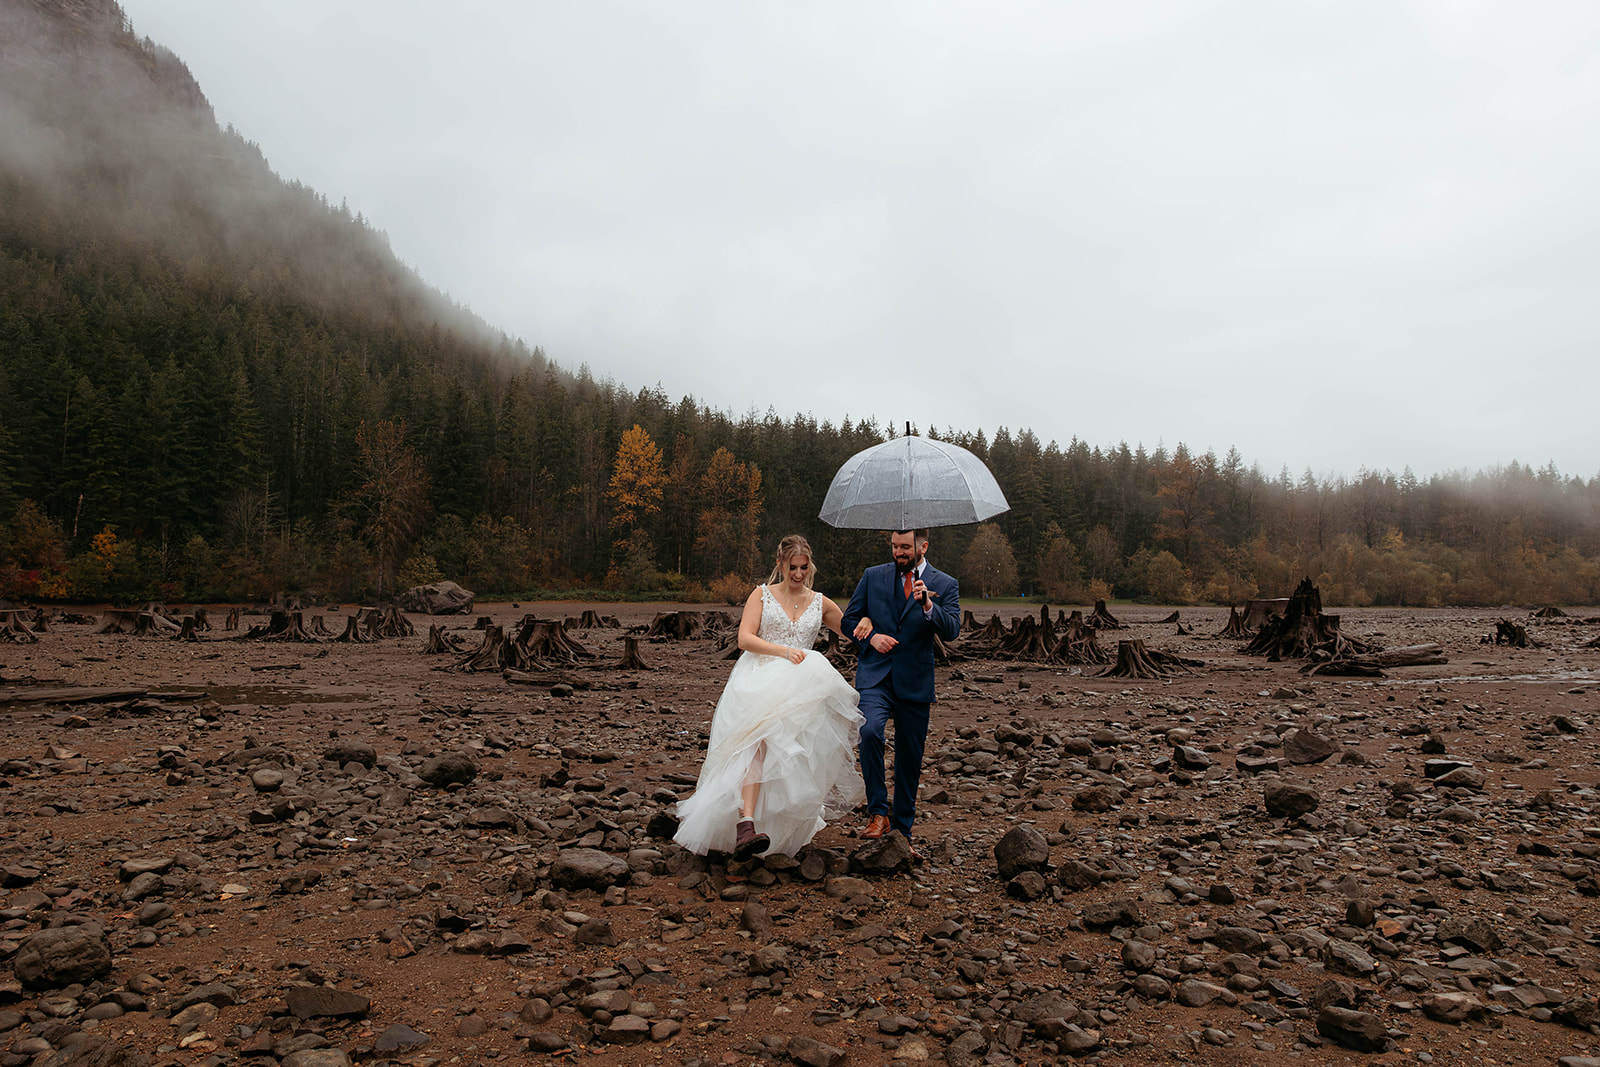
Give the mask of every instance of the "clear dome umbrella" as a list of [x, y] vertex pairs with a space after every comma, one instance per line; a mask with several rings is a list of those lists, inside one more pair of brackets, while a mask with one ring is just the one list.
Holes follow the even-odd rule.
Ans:
[[846, 461], [832, 479], [818, 518], [836, 528], [855, 529], [903, 530], [977, 523], [1010, 509], [993, 475], [979, 458], [967, 450], [950, 443], [907, 435], [863, 450]]

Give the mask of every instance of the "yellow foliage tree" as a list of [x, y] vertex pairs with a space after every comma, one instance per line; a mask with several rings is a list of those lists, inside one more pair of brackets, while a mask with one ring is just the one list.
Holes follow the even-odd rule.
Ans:
[[662, 453], [642, 426], [636, 424], [623, 434], [615, 458], [607, 495], [612, 505], [611, 524], [613, 528], [629, 528], [660, 509], [665, 481], [665, 474]]

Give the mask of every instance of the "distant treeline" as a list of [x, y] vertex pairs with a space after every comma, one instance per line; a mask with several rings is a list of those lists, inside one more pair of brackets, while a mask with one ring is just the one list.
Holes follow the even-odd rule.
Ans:
[[[772, 545], [794, 530], [813, 539], [823, 589], [846, 593], [862, 566], [887, 557], [877, 534], [831, 531], [815, 519], [830, 478], [844, 459], [890, 432], [870, 421], [716, 411], [692, 400], [567, 373], [429, 289], [361, 216], [273, 173], [254, 145], [216, 124], [182, 62], [152, 43], [134, 39], [114, 3], [94, 45], [80, 24], [66, 49], [42, 14], [0, 49], [0, 110], [12, 123], [0, 148], [0, 596], [190, 600], [306, 591], [345, 600], [443, 576], [486, 594], [585, 587], [738, 600], [767, 570]], [[1040, 594], [1062, 603], [1113, 595], [1176, 603], [1285, 594], [1306, 574], [1334, 604], [1565, 604], [1600, 602], [1600, 482], [1522, 466], [1427, 477], [1363, 471], [1347, 479], [1265, 474], [1239, 456], [1040, 442], [1029, 430], [984, 433], [922, 427], [984, 456], [1013, 506], [990, 527], [937, 531], [932, 555], [979, 594]]]

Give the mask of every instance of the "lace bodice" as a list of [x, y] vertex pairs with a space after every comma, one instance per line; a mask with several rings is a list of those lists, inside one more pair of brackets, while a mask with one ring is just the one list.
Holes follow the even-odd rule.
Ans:
[[810, 650], [814, 646], [822, 626], [822, 597], [815, 593], [798, 620], [791, 620], [766, 585], [761, 585], [763, 608], [758, 634], [763, 639], [782, 646]]

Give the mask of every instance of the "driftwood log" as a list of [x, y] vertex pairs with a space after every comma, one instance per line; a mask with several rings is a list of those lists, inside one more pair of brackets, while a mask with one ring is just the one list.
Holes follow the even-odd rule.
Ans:
[[1384, 670], [1397, 667], [1424, 665], [1440, 665], [1448, 663], [1441, 645], [1428, 643], [1386, 650], [1365, 655], [1308, 664], [1300, 668], [1302, 674], [1316, 675], [1368, 677], [1385, 677]]
[[1107, 629], [1112, 630], [1126, 628], [1123, 624], [1110, 613], [1103, 599], [1096, 599], [1093, 610], [1088, 619], [1088, 624], [1098, 629]]

